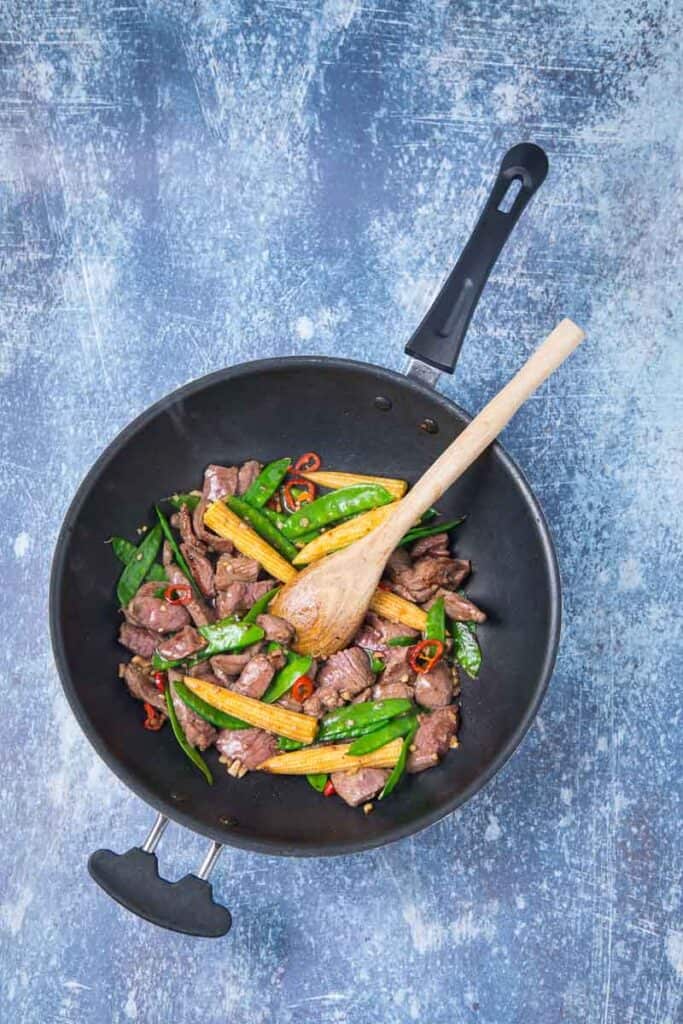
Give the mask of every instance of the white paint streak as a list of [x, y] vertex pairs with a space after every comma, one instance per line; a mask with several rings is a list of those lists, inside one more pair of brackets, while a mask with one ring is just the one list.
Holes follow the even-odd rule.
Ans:
[[498, 821], [495, 815], [491, 814], [489, 817], [489, 822], [484, 833], [484, 839], [488, 842], [494, 842], [498, 840], [502, 834], [502, 831]]
[[17, 560], [23, 559], [30, 549], [31, 543], [31, 536], [25, 531], [21, 531], [16, 537], [14, 541], [14, 553]]
[[13, 938], [21, 931], [26, 913], [33, 899], [33, 891], [26, 885], [19, 888], [13, 899], [6, 899], [0, 906], [0, 922]]
[[666, 955], [671, 965], [679, 978], [683, 979], [683, 932], [675, 929], [670, 929], [667, 934], [666, 939]]
[[416, 904], [411, 902], [405, 905], [403, 909], [403, 917], [409, 928], [413, 946], [418, 953], [426, 953], [439, 948], [442, 944], [445, 936], [444, 928], [436, 919], [425, 916], [422, 908]]

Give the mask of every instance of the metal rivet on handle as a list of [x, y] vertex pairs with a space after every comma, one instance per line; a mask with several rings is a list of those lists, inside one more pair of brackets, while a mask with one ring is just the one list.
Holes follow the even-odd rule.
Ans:
[[390, 399], [384, 396], [377, 396], [374, 401], [375, 407], [380, 411], [389, 411], [392, 407], [392, 403]]

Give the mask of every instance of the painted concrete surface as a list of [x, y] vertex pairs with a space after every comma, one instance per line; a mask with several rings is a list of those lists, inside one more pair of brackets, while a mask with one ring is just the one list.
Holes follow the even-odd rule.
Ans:
[[[681, 486], [681, 7], [666, 0], [515, 4], [429, 0], [222, 1], [5, 0], [0, 11], [0, 341], [4, 713], [1, 717], [0, 1019], [25, 1024], [125, 1022], [375, 1024], [382, 1022], [673, 1024], [682, 1017], [680, 632]], [[234, 362], [268, 354], [339, 353], [399, 368], [403, 346], [467, 237], [501, 154], [525, 138], [546, 147], [552, 171], [493, 275], [470, 331], [456, 375], [440, 386], [475, 410], [562, 314], [585, 324], [591, 340], [505, 431], [505, 440], [542, 500], [559, 547], [566, 601], [560, 661], [539, 717], [518, 753], [481, 795], [433, 829], [381, 851], [332, 861], [282, 861], [227, 850], [215, 873], [216, 891], [233, 909], [235, 926], [228, 940], [202, 943], [156, 930], [115, 907], [85, 876], [86, 855], [102, 843], [121, 850], [140, 841], [153, 816], [97, 760], [65, 704], [52, 660], [46, 626], [48, 567], [59, 524], [75, 488], [95, 457], [129, 419], [182, 382]], [[172, 878], [197, 865], [206, 844], [172, 826], [162, 844], [164, 870]]]

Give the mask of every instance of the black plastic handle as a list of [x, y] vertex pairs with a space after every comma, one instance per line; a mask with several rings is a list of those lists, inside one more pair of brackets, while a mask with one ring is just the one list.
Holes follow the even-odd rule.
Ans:
[[[506, 153], [484, 209], [457, 263], [431, 307], [405, 348], [407, 354], [449, 374], [454, 370], [464, 337], [485, 283], [512, 230], [530, 199], [543, 182], [549, 169], [546, 153], [535, 144], [523, 143], [515, 146]], [[522, 185], [513, 199], [508, 190], [515, 180]]]
[[94, 852], [89, 858], [88, 869], [91, 876], [112, 898], [132, 912], [161, 927], [193, 936], [220, 937], [229, 931], [232, 921], [229, 910], [213, 902], [211, 885], [191, 873], [176, 882], [169, 882], [159, 877], [157, 855], [135, 846], [122, 855], [104, 849]]

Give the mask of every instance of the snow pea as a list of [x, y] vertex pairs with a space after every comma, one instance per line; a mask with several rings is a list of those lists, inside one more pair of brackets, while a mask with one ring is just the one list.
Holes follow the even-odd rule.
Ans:
[[288, 654], [287, 663], [276, 675], [261, 699], [267, 703], [273, 703], [287, 693], [300, 677], [307, 674], [312, 664], [312, 658], [304, 655]]
[[308, 774], [306, 778], [309, 784], [314, 789], [318, 792], [322, 792], [328, 780], [328, 774], [324, 773], [317, 773], [313, 774]]
[[391, 772], [379, 796], [380, 800], [391, 793], [404, 775], [410, 747], [418, 727], [418, 722], [415, 721], [411, 730], [406, 734], [398, 760]]
[[399, 543], [399, 546], [405, 546], [417, 540], [444, 532], [448, 532], [461, 524], [465, 521], [466, 515], [434, 526], [428, 527], [414, 527], [406, 533]]
[[454, 654], [457, 662], [472, 679], [478, 676], [482, 661], [481, 649], [475, 635], [476, 625], [473, 623], [453, 621], [451, 626], [454, 642]]
[[354, 741], [348, 751], [346, 756], [357, 756], [371, 752], [382, 747], [394, 739], [406, 735], [413, 730], [417, 717], [413, 714], [393, 719], [388, 722], [381, 728], [360, 737]]
[[245, 500], [235, 497], [230, 497], [225, 500], [230, 509], [253, 528], [259, 535], [281, 554], [291, 562], [297, 553], [297, 549], [270, 520], [261, 509], [250, 506]]
[[201, 499], [200, 494], [188, 493], [181, 493], [170, 496], [167, 500], [175, 509], [179, 510], [183, 505], [187, 505], [190, 512], [194, 511]]
[[213, 784], [213, 778], [210, 770], [204, 760], [196, 749], [189, 744], [184, 733], [177, 717], [170, 690], [170, 685], [165, 688], [165, 698], [168, 715], [174, 735], [179, 745], [188, 758], [202, 773], [209, 784]]
[[218, 728], [236, 730], [247, 729], [251, 727], [245, 722], [212, 706], [193, 693], [183, 682], [178, 680], [173, 683], [176, 692], [183, 702], [200, 716]]
[[281, 587], [277, 586], [264, 594], [254, 604], [244, 616], [241, 621], [245, 623], [251, 623], [255, 622], [258, 616], [266, 611], [270, 603]]
[[439, 597], [434, 603], [428, 611], [424, 635], [426, 639], [439, 641], [444, 644], [446, 637], [446, 627], [444, 601], [443, 597]]
[[126, 565], [117, 584], [117, 596], [121, 607], [126, 606], [134, 597], [155, 560], [161, 544], [162, 536], [160, 527], [155, 526], [145, 537], [137, 549], [135, 555]]
[[303, 749], [302, 748], [307, 744], [282, 736], [277, 736], [277, 745], [279, 750], [287, 752]]
[[314, 529], [322, 527], [338, 520], [388, 504], [394, 500], [387, 490], [382, 486], [373, 484], [356, 484], [334, 491], [305, 504], [290, 516], [283, 528], [283, 532], [288, 539], [294, 540]]
[[402, 698], [388, 698], [383, 700], [364, 702], [334, 710], [322, 718], [317, 738], [318, 741], [341, 738], [351, 735], [350, 729], [376, 725], [410, 710], [414, 705], [410, 700]]
[[257, 508], [263, 507], [275, 492], [291, 467], [291, 459], [287, 457], [271, 462], [265, 466], [244, 494], [243, 499], [250, 505]]
[[387, 641], [387, 646], [394, 647], [409, 647], [414, 645], [418, 642], [418, 638], [414, 636], [403, 635], [401, 636], [397, 636], [392, 638]]
[[156, 651], [153, 657], [152, 662], [154, 670], [165, 670], [181, 665], [185, 665], [190, 668], [200, 662], [206, 660], [216, 654], [232, 651], [240, 650], [262, 639], [265, 634], [263, 629], [259, 625], [237, 620], [233, 617], [228, 617], [217, 622], [198, 627], [198, 631], [207, 641], [207, 645], [191, 658], [168, 660], [161, 658]]
[[198, 627], [198, 631], [208, 642], [207, 647], [201, 651], [202, 655], [210, 656], [227, 651], [236, 651], [252, 645], [263, 638], [265, 634], [263, 628], [257, 624], [243, 621], [237, 621], [232, 617], [228, 617], [213, 623]]
[[197, 585], [186, 561], [174, 537], [169, 523], [164, 514], [157, 505], [155, 509], [161, 529], [172, 550], [177, 565], [183, 573], [192, 587], [197, 597], [201, 600], [203, 600], [201, 593]]
[[270, 508], [267, 506], [262, 506], [261, 511], [280, 532], [287, 520], [288, 516], [283, 513]]
[[[116, 557], [125, 565], [129, 564], [136, 556], [138, 549], [135, 544], [121, 537], [116, 536], [111, 538], [111, 542], [112, 550]], [[145, 577], [145, 582], [152, 581], [157, 581], [161, 582], [167, 579], [164, 567], [159, 562], [153, 562]]]

